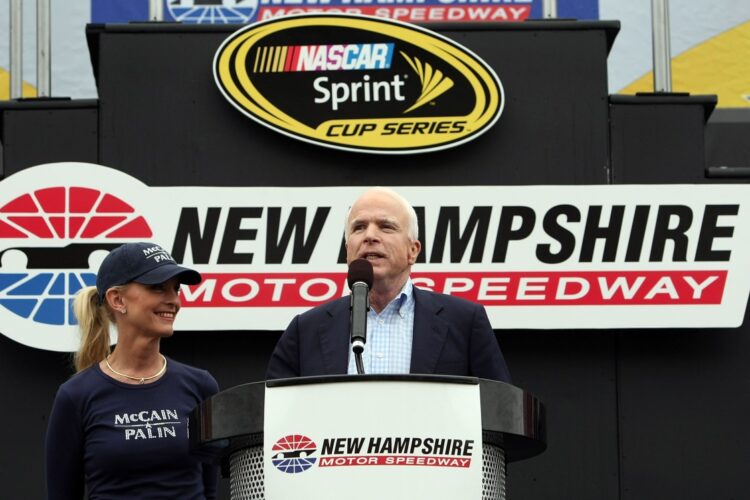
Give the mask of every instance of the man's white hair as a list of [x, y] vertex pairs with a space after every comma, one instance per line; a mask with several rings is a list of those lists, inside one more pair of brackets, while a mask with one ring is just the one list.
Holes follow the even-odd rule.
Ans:
[[[378, 192], [386, 194], [390, 196], [401, 204], [408, 216], [407, 236], [412, 241], [417, 241], [419, 234], [418, 220], [416, 212], [409, 202], [401, 195], [395, 191], [389, 188], [377, 186], [366, 191], [355, 200], [355, 203], [366, 194], [373, 192]], [[345, 241], [348, 241], [350, 230], [349, 223], [349, 219], [351, 212], [351, 206], [345, 215], [344, 227]]]

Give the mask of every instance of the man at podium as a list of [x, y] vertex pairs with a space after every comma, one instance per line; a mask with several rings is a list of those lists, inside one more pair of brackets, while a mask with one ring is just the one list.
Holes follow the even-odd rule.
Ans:
[[[484, 308], [480, 305], [460, 298], [419, 289], [413, 285], [409, 275], [422, 246], [418, 239], [418, 219], [412, 206], [399, 194], [389, 189], [377, 187], [364, 192], [353, 204], [346, 221], [345, 240], [348, 265], [358, 259], [365, 259], [372, 264], [373, 278], [369, 294], [370, 310], [367, 314], [367, 342], [362, 356], [364, 372], [368, 374], [397, 374], [401, 373], [470, 376], [510, 382], [509, 372]], [[350, 342], [350, 297], [343, 297], [312, 309], [294, 318], [279, 340], [272, 354], [267, 371], [267, 379], [357, 373]]]

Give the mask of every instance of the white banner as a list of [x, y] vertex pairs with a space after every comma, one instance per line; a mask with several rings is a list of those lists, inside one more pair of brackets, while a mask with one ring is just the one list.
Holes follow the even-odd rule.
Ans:
[[462, 384], [364, 381], [266, 388], [264, 423], [264, 472], [265, 498], [270, 500], [298, 498], [321, 500], [352, 498], [364, 500], [400, 500], [429, 499], [433, 500], [482, 499], [482, 452], [479, 386]]
[[[412, 276], [417, 286], [459, 296], [485, 305], [494, 329], [530, 329], [736, 327], [742, 323], [750, 289], [750, 185], [593, 185], [585, 186], [423, 186], [393, 187], [413, 203], [420, 219], [420, 237], [423, 249]], [[295, 314], [348, 293], [343, 248], [343, 225], [349, 206], [365, 189], [361, 187], [150, 187], [122, 172], [92, 164], [62, 163], [31, 167], [0, 182], [0, 332], [26, 345], [53, 350], [75, 350], [78, 340], [69, 302], [78, 289], [94, 282], [95, 272], [107, 251], [126, 241], [153, 241], [170, 250], [177, 261], [201, 271], [205, 279], [200, 285], [184, 289], [176, 328], [184, 330], [283, 330]]]

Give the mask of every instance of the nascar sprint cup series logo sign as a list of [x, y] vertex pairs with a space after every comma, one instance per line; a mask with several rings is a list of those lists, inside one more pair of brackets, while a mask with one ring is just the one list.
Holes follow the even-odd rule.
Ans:
[[[418, 216], [422, 249], [412, 274], [416, 286], [463, 297], [486, 306], [493, 328], [544, 328], [736, 327], [742, 323], [750, 289], [750, 187], [746, 185], [654, 186], [417, 186], [395, 188], [413, 204]], [[282, 330], [296, 313], [347, 294], [343, 225], [350, 204], [364, 191], [362, 187], [255, 188], [235, 187], [149, 187], [129, 175], [101, 166], [79, 163], [58, 163], [28, 168], [0, 182], [0, 332], [24, 344], [51, 350], [74, 350], [77, 345], [77, 325], [69, 307], [74, 294], [83, 287], [94, 284], [96, 270], [107, 252], [123, 242], [149, 240], [166, 247], [177, 261], [196, 268], [205, 276], [202, 284], [183, 288], [178, 330]]]
[[456, 146], [478, 137], [497, 121], [504, 103], [503, 88], [493, 70], [469, 50], [442, 36], [415, 26], [382, 19], [341, 15], [304, 15], [272, 20], [249, 26], [226, 39], [214, 57], [214, 76], [223, 94], [236, 108], [259, 123], [297, 139], [329, 147], [360, 152], [391, 154], [425, 152]]

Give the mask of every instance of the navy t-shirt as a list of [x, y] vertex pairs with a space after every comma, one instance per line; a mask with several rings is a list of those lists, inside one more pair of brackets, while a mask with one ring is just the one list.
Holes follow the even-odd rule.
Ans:
[[215, 499], [218, 479], [218, 467], [202, 464], [190, 451], [188, 436], [189, 413], [202, 401], [219, 391], [218, 385], [210, 373], [168, 359], [167, 370], [158, 381], [141, 385], [125, 384], [105, 375], [97, 364], [77, 374], [59, 387], [50, 416], [46, 440], [46, 462], [48, 499], [81, 500], [85, 488], [90, 500], [121, 499], [165, 499], [198, 500]]

